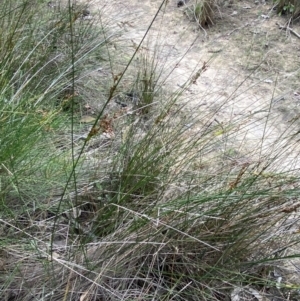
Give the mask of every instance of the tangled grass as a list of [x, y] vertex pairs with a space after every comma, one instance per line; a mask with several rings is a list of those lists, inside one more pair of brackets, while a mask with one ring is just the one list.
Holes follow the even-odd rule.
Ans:
[[[83, 19], [71, 4], [58, 6], [52, 12], [41, 2], [33, 9], [31, 1], [5, 1], [0, 4], [1, 22], [1, 121], [1, 185], [0, 224], [1, 237], [0, 254], [0, 292], [2, 300], [237, 300], [237, 291], [250, 299], [252, 294], [267, 297], [272, 295], [283, 300], [299, 297], [296, 285], [281, 283], [271, 277], [286, 258], [297, 257], [291, 250], [298, 245], [297, 215], [299, 188], [299, 168], [281, 168], [281, 163], [296, 147], [297, 134], [292, 126], [262, 152], [265, 145], [263, 139], [248, 159], [234, 144], [236, 137], [243, 134], [244, 119], [239, 119], [224, 125], [213, 122], [215, 112], [205, 112], [199, 107], [189, 113], [182, 99], [184, 92], [196, 79], [193, 74], [184, 87], [173, 93], [164, 90], [160, 83], [165, 81], [156, 57], [143, 57], [131, 86], [122, 85], [122, 79], [134, 62], [130, 59], [124, 72], [100, 83], [107, 85], [99, 111], [92, 126], [77, 123], [85, 103], [75, 92], [86, 90], [81, 78], [96, 69], [95, 58], [107, 56], [108, 65], [101, 61], [101, 67], [109, 69], [113, 58], [110, 54], [110, 39], [115, 36], [105, 27]], [[123, 88], [130, 105], [117, 98], [118, 89]], [[273, 117], [270, 110], [266, 123]], [[121, 105], [108, 107], [114, 101]], [[100, 24], [105, 24], [103, 13]], [[138, 48], [133, 57], [139, 55]]]

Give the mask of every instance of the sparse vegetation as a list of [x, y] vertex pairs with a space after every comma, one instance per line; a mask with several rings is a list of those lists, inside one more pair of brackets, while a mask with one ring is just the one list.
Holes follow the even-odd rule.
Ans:
[[214, 24], [215, 15], [216, 7], [217, 9], [217, 4], [216, 0], [193, 0], [195, 1], [187, 2], [187, 4], [184, 8], [186, 13], [189, 18], [195, 21], [199, 24], [200, 27], [205, 28]]
[[300, 4], [299, 0], [293, 0], [289, 1], [285, 0], [278, 0], [277, 2], [276, 0], [277, 6], [277, 13], [281, 15], [282, 14], [288, 14], [292, 15], [293, 19], [297, 19], [299, 17], [300, 13]]
[[[274, 140], [268, 141], [268, 125], [276, 119], [269, 103], [259, 111], [220, 122], [217, 114], [221, 107], [228, 105], [240, 93], [246, 78], [225, 101], [205, 110], [200, 104], [191, 108], [184, 98], [213, 61], [202, 63], [176, 91], [168, 91], [169, 70], [165, 73], [158, 46], [153, 53], [145, 51], [147, 35], [130, 58], [120, 55], [114, 43], [119, 33], [105, 18], [105, 12], [101, 11], [91, 19], [86, 17], [86, 8], [70, 1], [52, 6], [41, 1], [3, 0], [0, 4], [0, 133], [0, 298], [5, 301], [48, 300], [248, 300], [254, 295], [258, 300], [275, 296], [279, 300], [299, 300], [299, 285], [286, 280], [284, 271], [277, 277], [277, 268], [283, 270], [288, 259], [297, 258], [299, 240], [297, 214], [299, 206], [299, 168], [292, 158], [287, 165], [285, 159], [297, 153], [298, 134], [296, 117]], [[245, 121], [262, 112], [265, 126], [260, 142], [249, 145]], [[195, 13], [201, 25], [212, 22], [210, 2], [205, 7], [195, 6]], [[165, 4], [163, 0], [158, 11], [163, 12]], [[83, 115], [92, 115], [92, 119], [82, 119]], [[87, 124], [82, 120], [91, 120], [93, 124]], [[97, 106], [92, 104], [96, 94]]]
[[214, 1], [210, 0], [202, 0], [200, 1], [196, 1], [194, 8], [194, 15], [196, 20], [201, 26], [205, 26], [214, 24], [214, 15], [213, 6], [215, 5]]

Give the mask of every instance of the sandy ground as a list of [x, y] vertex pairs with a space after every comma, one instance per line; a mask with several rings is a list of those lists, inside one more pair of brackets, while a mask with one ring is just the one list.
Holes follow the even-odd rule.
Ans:
[[[254, 4], [253, 1], [236, 1], [219, 6], [215, 16], [215, 24], [208, 28], [201, 28], [192, 18], [193, 0], [189, 1], [185, 6], [178, 8], [177, 2], [173, 0], [162, 6], [141, 50], [148, 56], [156, 57], [161, 74], [160, 80], [169, 91], [176, 91], [189, 82], [197, 72], [201, 73], [198, 79], [184, 91], [182, 101], [186, 103], [186, 109], [199, 114], [199, 109], [221, 126], [229, 123], [239, 127], [237, 132], [230, 138], [235, 144], [236, 148], [247, 154], [250, 160], [258, 160], [272, 152], [281, 153], [278, 169], [286, 171], [300, 167], [297, 157], [300, 149], [294, 139], [290, 148], [283, 151], [282, 146], [288, 141], [282, 138], [283, 133], [291, 135], [297, 132], [300, 100], [300, 93], [298, 89], [298, 81], [300, 64], [299, 55], [300, 42], [298, 37], [279, 27], [288, 21], [288, 17], [278, 17], [272, 7], [272, 1]], [[110, 24], [120, 31], [120, 38], [114, 45], [117, 53], [125, 58], [130, 57], [146, 32], [161, 4], [162, 0], [130, 0], [126, 1], [112, 0], [94, 0], [89, 4], [91, 11], [101, 10]], [[293, 24], [293, 30], [300, 32], [300, 24]], [[199, 131], [199, 125], [191, 125], [191, 131]]]

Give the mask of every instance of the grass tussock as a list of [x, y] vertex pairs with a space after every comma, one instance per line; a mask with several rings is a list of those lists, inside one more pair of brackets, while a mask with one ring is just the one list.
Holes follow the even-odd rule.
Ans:
[[197, 22], [201, 28], [205, 28], [207, 27], [215, 24], [215, 14], [218, 7], [218, 1], [214, 0], [196, 0], [190, 2], [186, 1], [186, 5], [184, 5], [185, 12], [189, 18]]
[[206, 0], [204, 1], [200, 1], [195, 3], [194, 12], [195, 18], [197, 22], [198, 22], [200, 26], [204, 26], [213, 25], [214, 23], [214, 5], [215, 5], [214, 1], [210, 1]]
[[[111, 40], [115, 35], [107, 25], [104, 12], [100, 12], [97, 24], [83, 18], [81, 7], [61, 4], [53, 9], [41, 2], [32, 9], [32, 1], [5, 1], [0, 3], [1, 23], [1, 52], [0, 131], [1, 135], [0, 162], [1, 197], [0, 202], [0, 300], [235, 300], [255, 294], [261, 298], [275, 297], [281, 300], [295, 300], [299, 299], [297, 283], [279, 282], [274, 275], [277, 268], [282, 267], [284, 261], [298, 256], [290, 250], [298, 245], [297, 211], [299, 206], [299, 172], [296, 163], [288, 169], [282, 162], [297, 150], [296, 134], [292, 125], [267, 147], [265, 135], [251, 152], [237, 142], [247, 131], [244, 118], [221, 123], [214, 120], [218, 110], [204, 110], [201, 106], [190, 109], [184, 99], [184, 92], [193, 85], [207, 66], [191, 76], [183, 87], [172, 93], [163, 88], [168, 79], [164, 77], [157, 55], [145, 55], [142, 48], [134, 53], [133, 58], [139, 56], [134, 69], [130, 69], [135, 60], [130, 60], [124, 72], [114, 76]], [[93, 99], [81, 99], [85, 91], [91, 88], [87, 79], [100, 67], [106, 70], [109, 78], [94, 78], [101, 87], [95, 91], [103, 96], [90, 125], [80, 121]], [[273, 115], [269, 108], [267, 118], [261, 118], [266, 125], [272, 121]]]

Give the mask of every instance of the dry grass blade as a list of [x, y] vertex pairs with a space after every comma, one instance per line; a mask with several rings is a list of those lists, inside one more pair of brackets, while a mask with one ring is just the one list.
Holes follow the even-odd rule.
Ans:
[[[132, 0], [125, 3], [109, 0], [89, 2], [90, 7], [57, 1], [49, 3], [36, 2], [36, 10], [32, 6], [32, 1], [0, 1], [2, 47], [0, 51], [0, 185], [0, 299], [6, 301], [57, 300], [84, 301], [121, 300], [208, 301], [262, 299], [299, 300], [299, 213], [299, 114], [294, 103], [287, 115], [281, 114], [281, 105], [296, 89], [283, 89], [278, 66], [276, 83], [266, 77], [266, 68], [271, 66], [270, 51], [259, 33], [251, 33], [252, 40], [249, 45], [249, 28], [238, 23], [232, 31], [234, 14], [230, 14], [230, 30], [220, 35], [217, 28], [218, 43], [208, 37], [218, 25], [214, 18], [214, 10], [223, 8], [219, 2], [212, 0], [183, 1], [182, 9], [178, 9], [175, 2], [161, 1], [154, 10], [155, 1], [144, 1], [142, 6]], [[239, 56], [232, 52], [232, 42], [238, 44]], [[181, 16], [185, 11], [196, 23]], [[163, 27], [176, 23], [176, 30]], [[258, 56], [261, 47], [265, 51], [262, 59]], [[227, 38], [230, 42], [230, 50], [226, 49]], [[192, 23], [193, 31], [184, 27]], [[218, 60], [223, 51], [225, 59]], [[237, 34], [240, 40], [232, 40]]]

